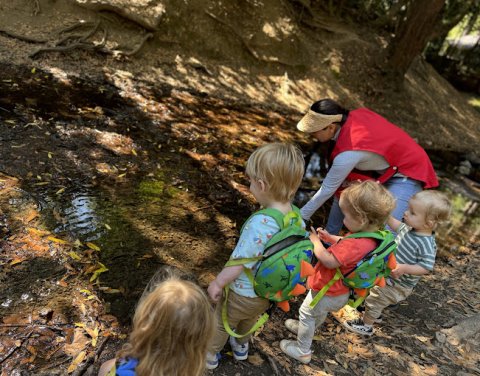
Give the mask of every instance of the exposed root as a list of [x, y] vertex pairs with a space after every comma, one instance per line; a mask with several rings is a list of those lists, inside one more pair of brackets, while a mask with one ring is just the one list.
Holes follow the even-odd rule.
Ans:
[[253, 57], [260, 61], [271, 63], [278, 63], [291, 66], [291, 64], [288, 64], [281, 61], [277, 58], [270, 58], [264, 57], [260, 55], [244, 40], [243, 36], [239, 34], [237, 30], [231, 25], [225, 21], [219, 18], [215, 15], [209, 12], [210, 11], [205, 11], [206, 14], [221, 24], [226, 26], [240, 39], [247, 50]]
[[39, 0], [32, 0], [33, 2], [34, 7], [33, 14], [35, 17], [39, 12], [40, 14], [41, 9], [40, 7]]
[[[116, 56], [132, 56], [139, 52], [142, 47], [144, 46], [145, 42], [153, 37], [152, 33], [145, 34], [137, 46], [130, 51], [112, 50], [105, 47], [108, 33], [106, 28], [101, 25], [101, 21], [100, 20], [95, 23], [91, 22], [80, 22], [62, 29], [58, 33], [59, 37], [67, 33], [83, 28], [89, 28], [84, 34], [72, 34], [64, 36], [57, 40], [54, 45], [40, 48], [30, 54], [29, 57], [33, 59], [39, 54], [47, 52], [65, 52], [79, 49], [89, 51], [95, 51]], [[103, 34], [100, 42], [96, 43], [88, 42], [88, 39], [92, 38], [99, 30], [100, 28]]]
[[18, 34], [8, 31], [4, 30], [0, 30], [0, 34], [3, 34], [9, 37], [13, 38], [29, 43], [35, 43], [42, 44], [48, 42], [45, 40], [43, 40], [30, 37]]

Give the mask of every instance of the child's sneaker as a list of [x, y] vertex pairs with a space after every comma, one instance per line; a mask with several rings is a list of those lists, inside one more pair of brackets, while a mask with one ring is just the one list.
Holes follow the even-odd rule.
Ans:
[[299, 320], [289, 319], [287, 319], [284, 324], [285, 324], [285, 327], [291, 332], [295, 334], [298, 334], [299, 322]]
[[373, 334], [373, 326], [364, 324], [363, 320], [361, 319], [355, 319], [357, 320], [352, 320], [343, 322], [343, 326], [348, 330], [355, 333], [363, 335], [370, 336]]
[[311, 360], [311, 351], [307, 353], [305, 353], [299, 349], [297, 342], [298, 341], [290, 340], [282, 340], [280, 343], [280, 347], [283, 352], [289, 356], [301, 362], [301, 363], [308, 364]]
[[217, 368], [219, 364], [219, 361], [221, 357], [220, 353], [217, 353], [213, 354], [209, 352], [207, 352], [206, 363], [206, 367], [208, 370], [212, 370]]
[[247, 341], [245, 344], [239, 344], [234, 337], [230, 336], [229, 341], [230, 345], [232, 349], [233, 356], [235, 360], [245, 360], [249, 357], [248, 356], [249, 345]]

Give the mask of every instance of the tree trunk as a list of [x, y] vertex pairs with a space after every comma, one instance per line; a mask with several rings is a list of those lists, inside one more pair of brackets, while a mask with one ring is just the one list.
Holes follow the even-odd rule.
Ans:
[[415, 0], [410, 5], [405, 19], [401, 22], [398, 32], [390, 43], [389, 50], [390, 59], [389, 64], [394, 71], [403, 77], [407, 71], [415, 57], [421, 54], [432, 35], [435, 26], [440, 19], [441, 12], [446, 0]]

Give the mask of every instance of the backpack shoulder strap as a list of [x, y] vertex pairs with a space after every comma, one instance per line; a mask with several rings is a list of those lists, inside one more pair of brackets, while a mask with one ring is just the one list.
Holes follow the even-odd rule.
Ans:
[[384, 240], [386, 234], [384, 234], [384, 231], [378, 231], [374, 232], [361, 232], [353, 233], [347, 236], [344, 237], [346, 238], [371, 238], [379, 240]]

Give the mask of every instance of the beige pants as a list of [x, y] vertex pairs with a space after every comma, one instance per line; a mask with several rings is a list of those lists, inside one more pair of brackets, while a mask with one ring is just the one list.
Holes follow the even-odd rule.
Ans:
[[372, 322], [373, 321], [381, 316], [383, 310], [390, 305], [396, 304], [406, 299], [412, 293], [413, 289], [404, 287], [397, 284], [393, 286], [386, 285], [385, 287], [374, 286], [365, 301], [365, 306], [364, 321]]
[[[236, 333], [245, 333], [251, 329], [261, 315], [269, 308], [270, 304], [269, 300], [260, 297], [252, 298], [241, 296], [230, 290], [227, 305], [228, 321], [231, 328], [235, 330]], [[221, 315], [224, 298], [217, 304], [215, 315], [216, 314], [217, 319], [217, 328], [211, 348], [210, 353], [215, 353], [220, 352], [226, 343], [229, 336], [224, 327]], [[251, 335], [249, 335], [236, 339], [239, 344], [244, 344], [250, 339]]]

